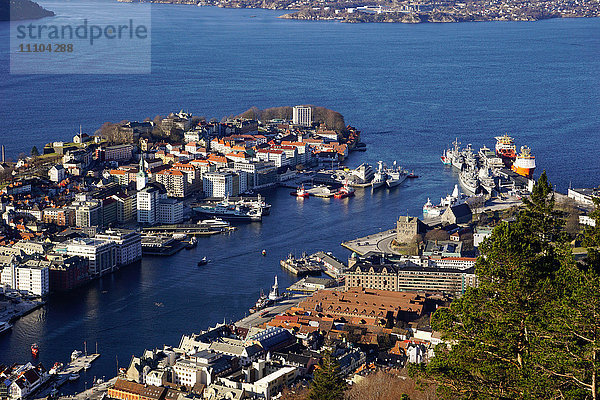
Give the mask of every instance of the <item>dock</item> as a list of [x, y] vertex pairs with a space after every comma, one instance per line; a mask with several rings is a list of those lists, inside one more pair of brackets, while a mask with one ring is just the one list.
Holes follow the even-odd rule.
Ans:
[[377, 253], [392, 254], [396, 254], [396, 252], [392, 250], [390, 245], [392, 241], [396, 236], [396, 230], [394, 229], [389, 230], [373, 234], [367, 236], [344, 242], [340, 245], [343, 247], [362, 256], [370, 252]]
[[324, 267], [314, 262], [308, 257], [304, 257], [300, 259], [297, 259], [292, 256], [285, 260], [281, 260], [280, 263], [281, 267], [288, 271], [297, 276], [320, 275], [324, 271]]
[[164, 225], [142, 228], [143, 232], [150, 233], [163, 234], [184, 233], [188, 235], [197, 236], [214, 235], [231, 229], [230, 228], [222, 229], [209, 228], [200, 224], [177, 224], [175, 225]]
[[293, 307], [297, 306], [307, 296], [301, 295], [293, 295], [284, 298], [273, 305], [266, 307], [258, 312], [251, 314], [236, 322], [234, 324], [237, 328], [249, 329], [260, 326], [271, 320], [276, 315], [283, 313]]
[[50, 376], [49, 380], [44, 383], [34, 394], [30, 396], [33, 399], [39, 399], [48, 398], [52, 393], [56, 389], [68, 382], [72, 376], [76, 376], [86, 369], [86, 365], [89, 368], [96, 359], [100, 357], [100, 353], [94, 353], [96, 354], [84, 355], [79, 357], [65, 365], [65, 367], [57, 373]]
[[306, 190], [310, 195], [311, 196], [324, 198], [328, 198], [333, 197], [335, 191], [333, 190], [329, 187], [322, 185], [320, 186], [314, 187]]

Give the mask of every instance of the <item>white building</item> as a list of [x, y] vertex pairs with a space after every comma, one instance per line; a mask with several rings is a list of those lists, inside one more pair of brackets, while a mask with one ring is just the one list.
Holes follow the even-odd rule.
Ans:
[[48, 173], [50, 181], [57, 183], [60, 182], [65, 179], [66, 175], [65, 169], [62, 165], [58, 164], [49, 169]]
[[587, 205], [593, 205], [593, 198], [600, 198], [600, 189], [590, 188], [584, 188], [576, 189], [568, 188], [568, 197], [574, 200], [579, 203]]
[[60, 252], [66, 251], [67, 254], [73, 256], [80, 256], [89, 260], [89, 271], [91, 275], [102, 275], [113, 270], [117, 267], [117, 246], [115, 242], [88, 238], [80, 238], [68, 241], [65, 249], [55, 248], [55, 251]]
[[177, 224], [183, 222], [183, 202], [172, 199], [160, 199], [157, 204], [157, 222], [164, 224]]
[[100, 234], [96, 234], [95, 239], [107, 242], [114, 242], [116, 245], [116, 258], [117, 266], [122, 266], [130, 264], [141, 259], [142, 255], [141, 239], [141, 235], [137, 232], [131, 230], [119, 229], [111, 229]]
[[48, 294], [49, 290], [49, 268], [45, 265], [18, 265], [15, 263], [4, 267], [0, 275], [0, 282], [5, 285], [15, 290], [24, 291], [37, 296], [44, 296]]
[[293, 118], [292, 122], [296, 125], [307, 126], [311, 126], [312, 122], [312, 111], [311, 107], [305, 106], [299, 106], [293, 106]]
[[240, 192], [240, 177], [237, 173], [229, 171], [221, 171], [217, 172], [205, 173], [203, 176], [203, 190], [206, 197], [223, 198], [230, 196], [237, 196]]
[[137, 219], [138, 223], [151, 224], [155, 224], [157, 221], [157, 206], [159, 199], [160, 199], [166, 196], [159, 188], [153, 185], [145, 186], [145, 187], [137, 193]]

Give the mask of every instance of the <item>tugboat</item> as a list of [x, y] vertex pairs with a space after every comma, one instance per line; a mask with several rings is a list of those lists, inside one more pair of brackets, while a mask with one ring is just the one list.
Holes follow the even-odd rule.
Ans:
[[354, 196], [354, 194], [355, 190], [352, 188], [346, 183], [339, 191], [334, 194], [334, 198], [339, 199], [341, 199]]
[[199, 266], [203, 266], [207, 264], [208, 262], [208, 260], [206, 256], [205, 256], [196, 264]]
[[192, 237], [189, 241], [187, 245], [186, 244], [186, 249], [188, 249], [188, 250], [196, 247], [198, 243], [198, 240], [194, 237]]
[[297, 191], [289, 193], [293, 196], [300, 198], [308, 198], [310, 194], [306, 191], [303, 185], [299, 187], [295, 190]]
[[34, 358], [37, 358], [39, 354], [39, 348], [37, 344], [35, 343], [34, 342], [31, 346], [31, 353]]

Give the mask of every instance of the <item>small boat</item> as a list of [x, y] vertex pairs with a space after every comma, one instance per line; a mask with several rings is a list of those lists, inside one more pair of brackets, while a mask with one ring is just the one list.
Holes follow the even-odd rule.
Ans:
[[91, 364], [87, 363], [86, 362], [83, 366], [84, 370], [88, 371], [87, 370], [91, 367]]
[[263, 249], [261, 253], [263, 255], [261, 256], [266, 256], [267, 253], [265, 249]]
[[199, 266], [203, 266], [207, 264], [208, 262], [208, 260], [206, 256], [202, 258], [197, 264]]
[[55, 375], [59, 372], [60, 372], [63, 367], [63, 364], [57, 361], [49, 371], [50, 376], [51, 375]]
[[161, 302], [156, 302], [154, 303], [156, 307], [162, 307], [165, 305]]
[[339, 199], [341, 199], [354, 196], [354, 189], [349, 186], [350, 185], [345, 184], [339, 191], [334, 194], [334, 198]]
[[306, 191], [303, 185], [299, 187], [298, 187], [296, 191], [295, 192], [291, 192], [290, 194], [299, 198], [308, 198], [310, 194]]
[[420, 177], [413, 172], [415, 171], [413, 171], [411, 172], [407, 175], [408, 180], [409, 179], [415, 179]]
[[37, 344], [35, 343], [34, 342], [31, 346], [31, 353], [33, 357], [37, 358], [39, 354], [39, 348]]
[[76, 373], [72, 374], [68, 377], [69, 382], [70, 381], [74, 381], [79, 379], [80, 377], [80, 375]]
[[78, 350], [74, 350], [71, 355], [71, 361], [73, 361], [82, 356], [83, 354], [83, 352]]
[[198, 241], [196, 237], [192, 237], [189, 241], [187, 245], [186, 244], [186, 249], [188, 249], [188, 250], [196, 247], [198, 243]]

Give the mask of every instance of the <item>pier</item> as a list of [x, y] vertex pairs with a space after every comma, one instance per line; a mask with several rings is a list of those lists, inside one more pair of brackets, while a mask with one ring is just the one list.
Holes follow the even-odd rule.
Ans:
[[280, 263], [281, 267], [288, 271], [297, 276], [316, 275], [320, 275], [324, 271], [324, 267], [320, 265], [315, 262], [309, 257], [305, 257], [298, 259], [290, 255], [286, 260], [281, 260]]
[[61, 370], [55, 374], [50, 375], [49, 380], [44, 383], [31, 397], [33, 399], [39, 399], [48, 398], [57, 389], [73, 378], [78, 379], [78, 375], [83, 371], [88, 369], [95, 360], [101, 356], [98, 352], [90, 355], [83, 355], [70, 362]]
[[164, 234], [183, 233], [194, 236], [203, 236], [212, 235], [227, 231], [234, 228], [219, 229], [209, 228], [205, 226], [198, 224], [178, 224], [176, 225], [163, 225], [151, 227], [143, 228], [143, 232], [150, 233]]

